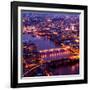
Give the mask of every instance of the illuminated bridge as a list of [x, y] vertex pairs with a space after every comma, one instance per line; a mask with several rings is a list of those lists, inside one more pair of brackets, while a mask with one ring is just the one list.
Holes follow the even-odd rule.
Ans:
[[54, 60], [59, 59], [66, 58], [72, 55], [71, 50], [70, 52], [69, 47], [64, 47], [66, 48], [57, 48], [45, 50], [40, 50], [39, 52], [42, 59], [47, 60]]
[[[78, 58], [79, 60], [78, 52], [76, 52], [72, 53], [72, 51], [70, 47], [65, 47], [63, 48], [56, 48], [52, 49], [42, 50], [39, 51], [40, 55], [41, 59], [42, 58], [38, 64], [26, 64], [26, 67], [24, 68], [29, 68], [29, 70], [24, 73], [24, 76], [28, 74], [30, 75], [31, 74], [32, 75], [34, 71], [35, 73], [37, 69], [43, 66], [46, 71], [45, 67], [46, 68], [47, 67], [51, 67], [46, 65], [52, 65], [50, 66], [54, 65], [55, 66], [60, 65], [58, 66], [62, 65], [61, 66], [64, 64], [68, 64], [66, 65], [73, 64], [74, 64], [78, 62], [79, 61]], [[45, 72], [46, 75], [51, 75], [50, 72]], [[58, 62], [56, 61], [61, 60]], [[49, 63], [49, 64], [46, 63], [50, 62]], [[74, 48], [73, 50], [75, 51]], [[65, 59], [68, 58], [70, 59]]]

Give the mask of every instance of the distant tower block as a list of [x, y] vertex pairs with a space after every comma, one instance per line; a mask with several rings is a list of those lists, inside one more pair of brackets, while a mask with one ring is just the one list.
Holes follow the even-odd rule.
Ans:
[[75, 30], [75, 28], [74, 24], [71, 24], [71, 30]]

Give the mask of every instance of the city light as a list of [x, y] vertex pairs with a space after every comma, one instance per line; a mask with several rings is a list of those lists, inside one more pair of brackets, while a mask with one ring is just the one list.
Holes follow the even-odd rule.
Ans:
[[27, 13], [24, 11], [22, 11], [22, 21], [21, 19], [22, 25], [22, 59], [23, 57], [22, 64], [23, 62], [22, 68], [23, 66], [22, 72], [22, 76], [28, 77], [37, 76], [47, 76], [60, 75], [77, 74], [79, 73], [79, 61], [80, 57], [79, 44], [80, 40], [79, 39], [79, 14], [65, 13], [58, 13], [52, 12], [52, 14], [48, 12], [39, 12], [27, 11]]

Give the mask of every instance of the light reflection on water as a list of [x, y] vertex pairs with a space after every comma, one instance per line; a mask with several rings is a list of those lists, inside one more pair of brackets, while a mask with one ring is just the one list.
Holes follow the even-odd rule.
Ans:
[[79, 74], [79, 63], [78, 63], [74, 65], [69, 66], [71, 65], [66, 66], [62, 66], [58, 68], [54, 69], [52, 69], [53, 76], [54, 75], [68, 75], [75, 74]]
[[29, 42], [30, 41], [36, 45], [38, 50], [42, 50], [46, 49], [57, 48], [54, 43], [45, 37], [37, 37], [39, 36], [35, 37], [37, 36], [33, 37], [32, 35], [28, 34], [23, 34], [22, 36], [23, 42]]

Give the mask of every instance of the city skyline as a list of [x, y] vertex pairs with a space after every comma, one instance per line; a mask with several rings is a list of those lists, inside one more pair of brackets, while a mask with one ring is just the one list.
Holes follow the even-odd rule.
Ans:
[[22, 25], [22, 44], [23, 48], [22, 48], [23, 66], [22, 76], [28, 77], [37, 76], [45, 76], [62, 75], [79, 74], [79, 17], [80, 13], [64, 13], [48, 12], [22, 11], [21, 13], [22, 21], [21, 19]]

